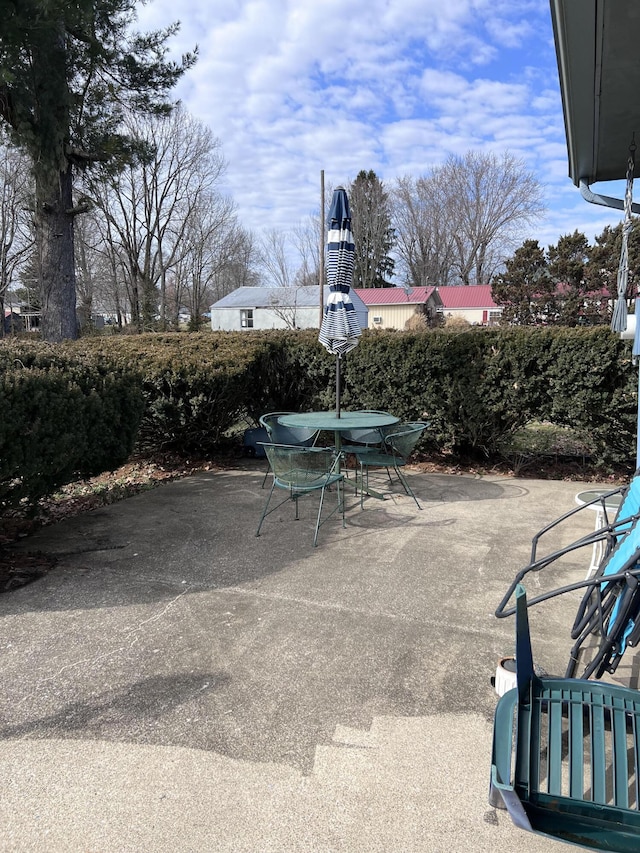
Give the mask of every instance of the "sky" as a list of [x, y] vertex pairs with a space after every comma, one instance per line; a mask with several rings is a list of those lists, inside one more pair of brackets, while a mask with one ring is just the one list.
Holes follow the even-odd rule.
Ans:
[[[525, 236], [546, 246], [577, 229], [592, 240], [608, 224], [618, 224], [623, 212], [588, 204], [570, 180], [559, 83], [548, 0], [286, 0], [151, 0], [139, 8], [138, 25], [141, 30], [161, 28], [179, 19], [182, 28], [170, 43], [174, 56], [199, 46], [199, 61], [182, 79], [175, 93], [190, 113], [207, 125], [220, 142], [227, 165], [224, 190], [234, 199], [241, 224], [248, 229], [294, 229], [319, 211], [321, 170], [328, 186], [350, 183], [362, 169], [373, 170], [388, 188], [402, 176], [419, 177], [451, 156], [473, 151], [515, 154], [541, 182], [547, 213]], [[624, 188], [604, 187], [605, 192], [623, 197]]]

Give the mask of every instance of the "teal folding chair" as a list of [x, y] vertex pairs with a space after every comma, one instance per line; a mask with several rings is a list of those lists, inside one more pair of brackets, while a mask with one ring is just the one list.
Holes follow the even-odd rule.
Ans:
[[428, 424], [423, 421], [394, 425], [393, 430], [384, 436], [380, 449], [354, 450], [360, 472], [360, 485], [361, 507], [363, 507], [365, 495], [370, 491], [369, 476], [371, 469], [385, 469], [389, 480], [393, 482], [391, 471], [395, 472], [407, 495], [411, 496], [419, 509], [422, 509], [414, 493], [409, 486], [401, 470], [406, 464]]
[[534, 672], [525, 589], [519, 583], [516, 590], [516, 662], [517, 686], [500, 697], [495, 713], [489, 800], [492, 806], [507, 809], [515, 825], [523, 829], [593, 850], [637, 853], [640, 847], [640, 693], [630, 688], [582, 679], [539, 677]]
[[[556, 536], [562, 524], [568, 520], [573, 520], [577, 514], [588, 509], [600, 508], [600, 512], [605, 524], [564, 550], [568, 550], [587, 544], [603, 543], [602, 558], [606, 558], [619, 539], [640, 516], [640, 470], [635, 473], [628, 485], [604, 492], [585, 503], [568, 511], [544, 527], [533, 536], [530, 563], [542, 566], [548, 559], [551, 563], [557, 559], [558, 552], [553, 552], [546, 557], [538, 552], [539, 546], [545, 535], [552, 530]], [[610, 519], [607, 509], [607, 502], [614, 496], [620, 496], [620, 504], [614, 518]]]
[[[313, 545], [317, 545], [319, 527], [337, 512], [341, 513], [343, 528], [346, 527], [343, 488], [343, 476], [339, 470], [339, 458], [332, 448], [305, 447], [265, 443], [264, 447], [273, 473], [273, 482], [256, 533], [259, 536], [265, 518], [289, 500], [295, 502], [295, 520], [299, 520], [299, 498], [310, 493], [320, 491], [320, 498], [314, 534]], [[337, 500], [336, 506], [322, 519], [325, 492], [332, 486], [336, 486]], [[287, 491], [286, 497], [274, 505], [270, 505], [276, 489]]]

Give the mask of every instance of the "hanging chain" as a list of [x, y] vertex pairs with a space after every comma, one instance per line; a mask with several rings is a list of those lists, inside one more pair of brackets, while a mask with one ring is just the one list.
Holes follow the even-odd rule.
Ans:
[[627, 326], [627, 307], [626, 303], [628, 282], [628, 244], [630, 234], [633, 228], [632, 209], [633, 185], [636, 147], [634, 134], [630, 145], [626, 177], [626, 185], [624, 201], [624, 219], [622, 225], [622, 232], [621, 251], [617, 277], [617, 297], [614, 307], [612, 322], [612, 330], [618, 332], [624, 331]]

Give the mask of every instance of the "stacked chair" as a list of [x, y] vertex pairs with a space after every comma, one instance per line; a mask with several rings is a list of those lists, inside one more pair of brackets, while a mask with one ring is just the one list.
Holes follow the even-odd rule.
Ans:
[[506, 808], [515, 824], [520, 828], [590, 849], [623, 853], [637, 853], [640, 847], [640, 692], [619, 686], [583, 679], [538, 677], [534, 671], [528, 621], [526, 594], [523, 586], [518, 584], [516, 590], [516, 656], [517, 686], [500, 697], [495, 714], [489, 801], [493, 806]]
[[[535, 535], [532, 541], [531, 562], [517, 574], [495, 612], [498, 618], [512, 615], [516, 608], [508, 606], [516, 588], [530, 572], [537, 573], [552, 566], [564, 555], [593, 545], [597, 541], [603, 541], [605, 545], [603, 558], [595, 574], [587, 580], [563, 586], [538, 595], [529, 601], [529, 607], [570, 591], [582, 591], [582, 597], [570, 634], [574, 644], [571, 649], [565, 675], [570, 678], [575, 675], [586, 644], [591, 659], [585, 663], [581, 676], [601, 678], [605, 672], [614, 673], [626, 649], [637, 645], [640, 640], [640, 594], [637, 577], [640, 571], [640, 474], [636, 473], [628, 487], [621, 489], [622, 501], [613, 521], [557, 551], [540, 556], [539, 547], [543, 535], [579, 512], [585, 510], [589, 504], [576, 508], [545, 527]], [[599, 498], [604, 500], [611, 492]]]

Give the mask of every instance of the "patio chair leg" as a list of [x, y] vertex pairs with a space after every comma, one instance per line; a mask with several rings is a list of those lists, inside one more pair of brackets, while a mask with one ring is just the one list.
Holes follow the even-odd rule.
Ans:
[[262, 515], [255, 535], [257, 538], [260, 534], [261, 527], [265, 518], [268, 513], [267, 512], [271, 498], [275, 489], [275, 480], [274, 480], [265, 506]]
[[268, 466], [263, 479], [262, 483], [261, 488], [264, 489], [266, 482], [270, 472], [271, 472], [271, 468], [272, 467]]
[[316, 523], [313, 542], [313, 547], [317, 547], [317, 542], [319, 529], [321, 522], [322, 507], [323, 507], [325, 489], [323, 488], [321, 491], [319, 507]]
[[[341, 485], [340, 481], [337, 481], [336, 485], [337, 493], [337, 511], [341, 513], [343, 529], [346, 529], [344, 492], [344, 485]], [[321, 489], [320, 503], [317, 518], [313, 544], [316, 548], [318, 538], [319, 528], [323, 523], [321, 518], [326, 488]], [[336, 510], [332, 510], [328, 517], [332, 516]]]
[[417, 498], [409, 486], [399, 467], [395, 467], [396, 473], [404, 488], [407, 495], [413, 498], [419, 510], [423, 509], [422, 508], [419, 503]]

